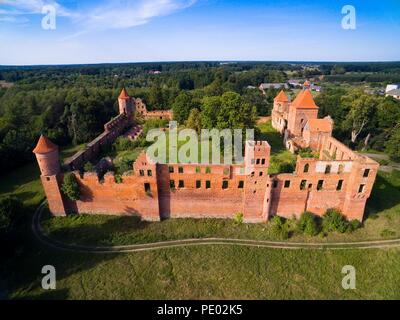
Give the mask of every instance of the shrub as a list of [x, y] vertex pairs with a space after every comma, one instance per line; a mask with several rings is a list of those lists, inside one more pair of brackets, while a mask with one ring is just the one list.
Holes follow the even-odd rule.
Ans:
[[293, 163], [289, 162], [283, 162], [279, 163], [279, 173], [292, 173], [295, 169], [295, 167]]
[[317, 153], [316, 153], [310, 148], [302, 148], [304, 149], [300, 149], [298, 153], [302, 158], [315, 158], [317, 157]]
[[289, 238], [289, 232], [286, 224], [283, 218], [282, 218], [278, 216], [274, 216], [271, 220], [270, 222], [271, 224], [271, 229], [274, 236], [280, 239], [284, 240]]
[[95, 167], [94, 166], [91, 162], [87, 162], [84, 166], [84, 171], [87, 172], [93, 172], [95, 171]]
[[122, 183], [123, 181], [122, 176], [118, 174], [117, 174], [113, 177], [115, 178], [115, 182], [118, 184]]
[[23, 214], [23, 204], [18, 198], [11, 196], [4, 198], [0, 200], [0, 233], [5, 233], [11, 230], [16, 222], [17, 222], [19, 217]]
[[351, 232], [356, 230], [360, 228], [361, 228], [362, 224], [359, 220], [354, 219], [354, 220], [349, 221], [348, 227], [348, 231]]
[[133, 161], [128, 159], [121, 159], [121, 161], [117, 164], [115, 164], [117, 174], [119, 174], [121, 175], [133, 169]]
[[237, 225], [238, 223], [238, 225], [243, 223], [244, 219], [243, 213], [239, 212], [240, 213], [236, 213], [234, 217], [234, 220]]
[[298, 228], [302, 233], [313, 236], [318, 234], [319, 233], [317, 219], [315, 215], [313, 213], [309, 212], [303, 212], [299, 220], [298, 224]]
[[80, 191], [78, 183], [76, 178], [74, 174], [70, 173], [67, 173], [64, 177], [62, 187], [61, 189], [64, 194], [65, 195], [71, 200], [78, 200], [80, 196]]
[[127, 151], [132, 150], [136, 148], [136, 143], [128, 138], [121, 136], [117, 138], [113, 145], [116, 151]]
[[323, 230], [326, 232], [334, 232], [334, 231], [338, 232], [343, 233], [347, 230], [348, 226], [349, 223], [339, 210], [333, 208], [327, 210], [323, 217], [322, 224]]

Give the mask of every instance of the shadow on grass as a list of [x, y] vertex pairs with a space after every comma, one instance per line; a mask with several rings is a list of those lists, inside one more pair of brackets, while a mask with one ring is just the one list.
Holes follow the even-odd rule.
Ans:
[[7, 293], [6, 299], [67, 299], [69, 296], [69, 290], [65, 288], [50, 291], [42, 289], [41, 285], [42, 277], [46, 275], [41, 272], [44, 265], [51, 265], [55, 267], [56, 271], [56, 278], [57, 282], [71, 276], [94, 268], [98, 265], [115, 258], [119, 255], [117, 254], [105, 254], [91, 255], [64, 251], [50, 248], [38, 242], [31, 232], [31, 224], [32, 214], [28, 215], [23, 224], [18, 231], [18, 239], [14, 239], [10, 244], [2, 244], [11, 248], [8, 255], [3, 257], [1, 272], [6, 284], [5, 290], [1, 290]]
[[371, 196], [367, 203], [366, 218], [373, 218], [377, 213], [381, 211], [390, 209], [400, 204], [400, 171], [395, 170], [391, 173], [383, 173], [379, 172], [376, 179], [372, 192]]
[[[47, 235], [51, 238], [62, 242], [66, 242], [70, 244], [88, 245], [109, 246], [115, 244], [115, 240], [119, 238], [125, 238], [128, 234], [130, 239], [134, 238], [133, 242], [151, 242], [159, 239], [161, 235], [156, 235], [151, 233], [137, 232], [148, 228], [152, 223], [141, 220], [140, 217], [134, 215], [126, 216], [109, 216], [105, 217], [105, 221], [98, 222], [99, 216], [82, 215], [71, 215], [67, 218], [51, 218], [56, 220], [55, 225], [58, 227], [54, 229], [49, 229]], [[42, 223], [46, 230], [46, 220]], [[50, 225], [54, 224], [53, 219]]]
[[276, 153], [281, 152], [286, 150], [286, 149], [283, 143], [283, 136], [277, 131], [273, 128], [271, 122], [267, 122], [267, 123], [259, 125], [256, 134], [256, 139], [259, 140], [266, 141], [270, 144], [272, 153]]

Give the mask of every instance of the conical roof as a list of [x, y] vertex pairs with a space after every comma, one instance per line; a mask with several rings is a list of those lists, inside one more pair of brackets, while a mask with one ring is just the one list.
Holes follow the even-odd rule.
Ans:
[[130, 97], [125, 88], [123, 88], [118, 98], [121, 99], [129, 99]]
[[283, 90], [281, 90], [278, 95], [274, 98], [275, 101], [280, 102], [289, 102], [289, 100], [287, 96]]
[[316, 105], [312, 95], [310, 91], [308, 90], [302, 90], [298, 95], [294, 101], [293, 100], [292, 106], [298, 109], [318, 109], [318, 106]]
[[51, 152], [58, 149], [58, 146], [56, 145], [49, 139], [46, 136], [42, 135], [41, 135], [37, 144], [34, 150], [33, 149], [33, 153], [43, 154]]

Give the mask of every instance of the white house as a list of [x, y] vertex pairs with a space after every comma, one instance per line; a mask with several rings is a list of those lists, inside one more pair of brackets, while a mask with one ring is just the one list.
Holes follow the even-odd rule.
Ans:
[[393, 90], [400, 89], [400, 84], [390, 84], [386, 86], [386, 87], [385, 93], [389, 93], [388, 92]]
[[395, 90], [391, 90], [387, 92], [386, 91], [386, 96], [390, 96], [396, 99], [400, 100], [400, 89], [393, 89]]

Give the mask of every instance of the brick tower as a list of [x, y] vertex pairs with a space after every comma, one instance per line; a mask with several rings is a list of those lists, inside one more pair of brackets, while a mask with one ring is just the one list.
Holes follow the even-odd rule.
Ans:
[[41, 173], [41, 180], [48, 202], [50, 210], [55, 216], [62, 216], [66, 215], [66, 211], [60, 187], [61, 183], [61, 170], [59, 156], [58, 147], [42, 134], [33, 152], [36, 157]]
[[244, 204], [243, 202], [244, 212], [244, 218], [246, 222], [259, 222], [268, 220], [271, 189], [270, 176], [268, 175], [268, 171], [270, 159], [270, 154], [271, 146], [265, 141], [247, 141], [245, 147], [245, 172], [246, 176], [245, 185]]
[[126, 114], [129, 120], [131, 121], [135, 111], [135, 102], [133, 98], [129, 96], [125, 88], [123, 88], [118, 98], [119, 108], [119, 113], [122, 114]]
[[305, 126], [308, 120], [318, 118], [318, 107], [315, 103], [311, 93], [307, 88], [306, 83], [303, 90], [298, 94], [296, 98], [290, 106], [289, 110], [288, 121], [288, 125], [289, 137], [301, 137]]

